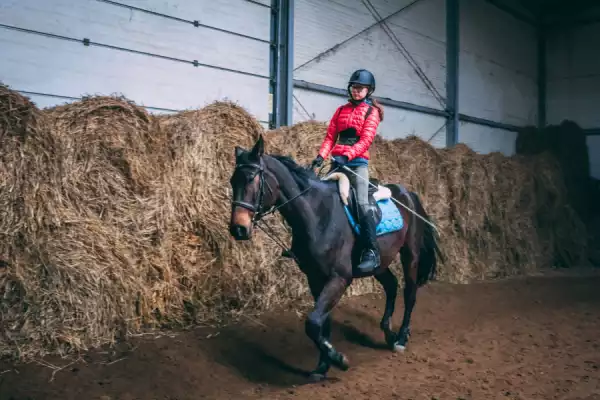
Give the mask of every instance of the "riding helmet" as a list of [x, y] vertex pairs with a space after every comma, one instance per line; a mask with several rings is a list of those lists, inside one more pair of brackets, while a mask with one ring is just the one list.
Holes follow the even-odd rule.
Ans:
[[371, 95], [375, 90], [376, 85], [374, 75], [369, 71], [365, 69], [360, 69], [353, 72], [348, 82], [348, 91], [353, 84], [360, 84], [369, 87], [369, 91], [367, 97]]

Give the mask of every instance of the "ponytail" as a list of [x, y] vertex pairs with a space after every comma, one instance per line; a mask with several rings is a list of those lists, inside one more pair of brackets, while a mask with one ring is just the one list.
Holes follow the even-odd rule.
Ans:
[[373, 107], [374, 107], [378, 110], [380, 118], [380, 121], [383, 121], [384, 117], [384, 113], [383, 106], [374, 98], [372, 98]]

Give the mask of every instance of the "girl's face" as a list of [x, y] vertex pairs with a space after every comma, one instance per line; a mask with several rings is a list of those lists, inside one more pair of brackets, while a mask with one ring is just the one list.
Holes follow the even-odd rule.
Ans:
[[368, 92], [368, 88], [369, 87], [358, 84], [353, 84], [351, 87], [351, 94], [353, 99], [357, 101], [361, 100], [365, 98]]

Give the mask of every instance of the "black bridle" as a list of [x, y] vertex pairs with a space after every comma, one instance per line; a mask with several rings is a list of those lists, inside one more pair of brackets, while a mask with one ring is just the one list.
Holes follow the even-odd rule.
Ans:
[[264, 196], [265, 183], [271, 195], [273, 192], [271, 188], [264, 178], [264, 164], [262, 158], [259, 164], [253, 163], [237, 164], [234, 172], [239, 169], [248, 168], [255, 170], [251, 176], [252, 181], [258, 173], [259, 179], [259, 188], [258, 195], [254, 204], [249, 203], [241, 200], [232, 200], [232, 207], [238, 206], [246, 209], [254, 213], [252, 223], [256, 222], [272, 211], [269, 210], [264, 213], [262, 204]]
[[265, 185], [272, 195], [273, 191], [264, 176], [265, 171], [263, 159], [261, 157], [259, 164], [255, 163], [247, 163], [237, 164], [235, 168], [234, 173], [239, 169], [246, 168], [250, 168], [254, 170], [253, 174], [251, 176], [252, 181], [258, 174], [259, 178], [259, 190], [254, 204], [239, 200], [232, 200], [232, 207], [238, 206], [246, 209], [254, 213], [252, 220], [252, 226], [256, 226], [262, 230], [283, 249], [289, 251], [295, 260], [298, 261], [291, 251], [281, 241], [268, 225], [263, 221], [264, 224], [270, 232], [269, 232], [257, 224], [264, 217], [275, 212], [279, 209], [312, 189], [312, 184], [307, 188], [288, 200], [277, 206], [273, 205], [267, 210], [263, 210], [263, 204]]
[[251, 175], [251, 179], [254, 179], [258, 173], [259, 179], [259, 188], [258, 195], [254, 204], [239, 200], [232, 200], [232, 206], [238, 206], [246, 209], [254, 213], [253, 220], [252, 219], [253, 224], [261, 219], [265, 216], [273, 213], [282, 207], [309, 191], [313, 187], [310, 186], [290, 199], [277, 206], [271, 206], [268, 210], [263, 211], [264, 190], [266, 186], [270, 193], [273, 194], [273, 191], [264, 176], [265, 171], [264, 167], [264, 163], [261, 157], [259, 164], [253, 163], [249, 163], [237, 164], [234, 172], [243, 168], [251, 168], [256, 171]]

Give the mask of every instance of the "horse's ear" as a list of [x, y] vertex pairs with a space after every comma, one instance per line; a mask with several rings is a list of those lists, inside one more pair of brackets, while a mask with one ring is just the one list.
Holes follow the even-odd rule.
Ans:
[[235, 147], [235, 154], [236, 158], [240, 157], [245, 151], [242, 147], [236, 146]]
[[253, 148], [251, 153], [254, 158], [261, 158], [264, 153], [264, 140], [262, 134], [261, 134], [258, 139]]

